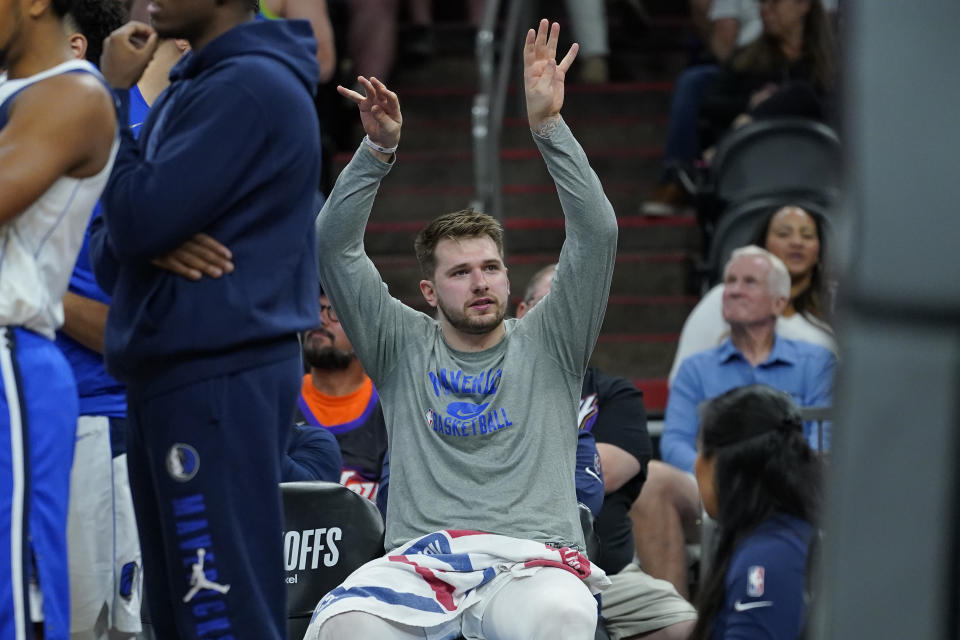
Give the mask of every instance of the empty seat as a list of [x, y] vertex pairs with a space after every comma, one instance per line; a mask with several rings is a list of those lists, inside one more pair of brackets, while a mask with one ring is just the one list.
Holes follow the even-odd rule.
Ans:
[[841, 186], [841, 152], [839, 139], [833, 130], [821, 122], [799, 118], [775, 118], [756, 121], [730, 132], [720, 142], [711, 165], [714, 198], [721, 204], [738, 203], [756, 198], [780, 194], [819, 200], [836, 200]]

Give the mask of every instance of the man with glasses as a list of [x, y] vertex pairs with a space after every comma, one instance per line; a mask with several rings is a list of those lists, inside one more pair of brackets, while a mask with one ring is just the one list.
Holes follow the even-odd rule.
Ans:
[[343, 459], [343, 467], [338, 479], [345, 486], [371, 500], [376, 500], [382, 463], [387, 446], [386, 428], [377, 390], [361, 365], [340, 323], [337, 315], [326, 296], [320, 295], [320, 325], [302, 334], [303, 354], [310, 371], [304, 376], [297, 409], [297, 422], [332, 433], [339, 444]]

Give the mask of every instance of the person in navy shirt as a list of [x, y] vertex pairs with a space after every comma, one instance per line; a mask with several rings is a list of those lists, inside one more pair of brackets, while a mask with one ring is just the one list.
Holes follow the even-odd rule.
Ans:
[[[759, 383], [787, 392], [802, 407], [830, 405], [836, 358], [829, 349], [809, 343], [787, 339], [775, 333], [776, 322], [789, 300], [790, 277], [783, 261], [755, 245], [735, 250], [724, 271], [723, 316], [732, 329], [729, 338], [718, 346], [692, 355], [682, 362], [670, 391], [661, 446], [664, 464], [650, 464], [648, 480], [634, 508], [637, 548], [642, 563], [652, 575], [672, 581], [682, 593], [686, 592], [687, 564], [682, 537], [693, 538], [698, 530], [695, 524], [700, 515], [700, 501], [692, 476], [700, 422], [697, 411], [700, 404], [733, 388]], [[819, 430], [811, 423], [802, 427], [809, 445], [819, 447]], [[826, 424], [823, 431], [823, 449], [829, 448], [830, 427]]]
[[719, 524], [719, 535], [711, 571], [702, 584], [698, 599], [699, 619], [691, 637], [695, 640], [716, 639], [794, 639], [800, 637], [805, 625], [808, 557], [821, 501], [822, 462], [806, 441], [798, 407], [788, 394], [757, 383], [730, 391], [712, 400], [704, 410], [695, 470], [704, 508]]

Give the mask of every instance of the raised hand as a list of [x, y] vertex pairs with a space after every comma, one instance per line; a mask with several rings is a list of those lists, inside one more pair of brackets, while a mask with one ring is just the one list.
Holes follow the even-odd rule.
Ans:
[[575, 42], [561, 61], [556, 63], [556, 54], [559, 31], [559, 23], [549, 24], [548, 20], [542, 19], [536, 32], [532, 28], [528, 31], [523, 51], [524, 67], [524, 81], [528, 119], [531, 127], [535, 131], [540, 131], [547, 122], [559, 114], [564, 100], [565, 75], [576, 56], [580, 47]]
[[356, 103], [360, 112], [362, 126], [371, 142], [381, 147], [388, 148], [396, 147], [399, 142], [402, 124], [402, 117], [398, 97], [376, 78], [368, 79], [359, 75], [358, 81], [364, 89], [365, 95], [338, 85], [337, 90], [340, 94]]
[[100, 64], [101, 73], [110, 87], [128, 89], [138, 82], [144, 71], [149, 64], [159, 44], [158, 35], [152, 27], [141, 22], [131, 21], [111, 33], [104, 41]]

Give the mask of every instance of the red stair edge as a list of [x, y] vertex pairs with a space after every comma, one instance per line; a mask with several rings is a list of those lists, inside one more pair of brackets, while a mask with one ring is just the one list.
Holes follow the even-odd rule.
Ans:
[[636, 379], [632, 380], [633, 384], [643, 392], [645, 409], [648, 413], [661, 414], [665, 411], [669, 394], [668, 382], [667, 378], [650, 378], [646, 379]]
[[[642, 227], [691, 227], [696, 225], [695, 215], [663, 217], [638, 216], [617, 216], [619, 227], [629, 228]], [[565, 226], [563, 217], [559, 218], [515, 218], [507, 219], [503, 224], [506, 230], [535, 230], [560, 229]], [[367, 222], [366, 233], [388, 233], [417, 232], [428, 224], [430, 220], [411, 220], [409, 221], [397, 221]]]

